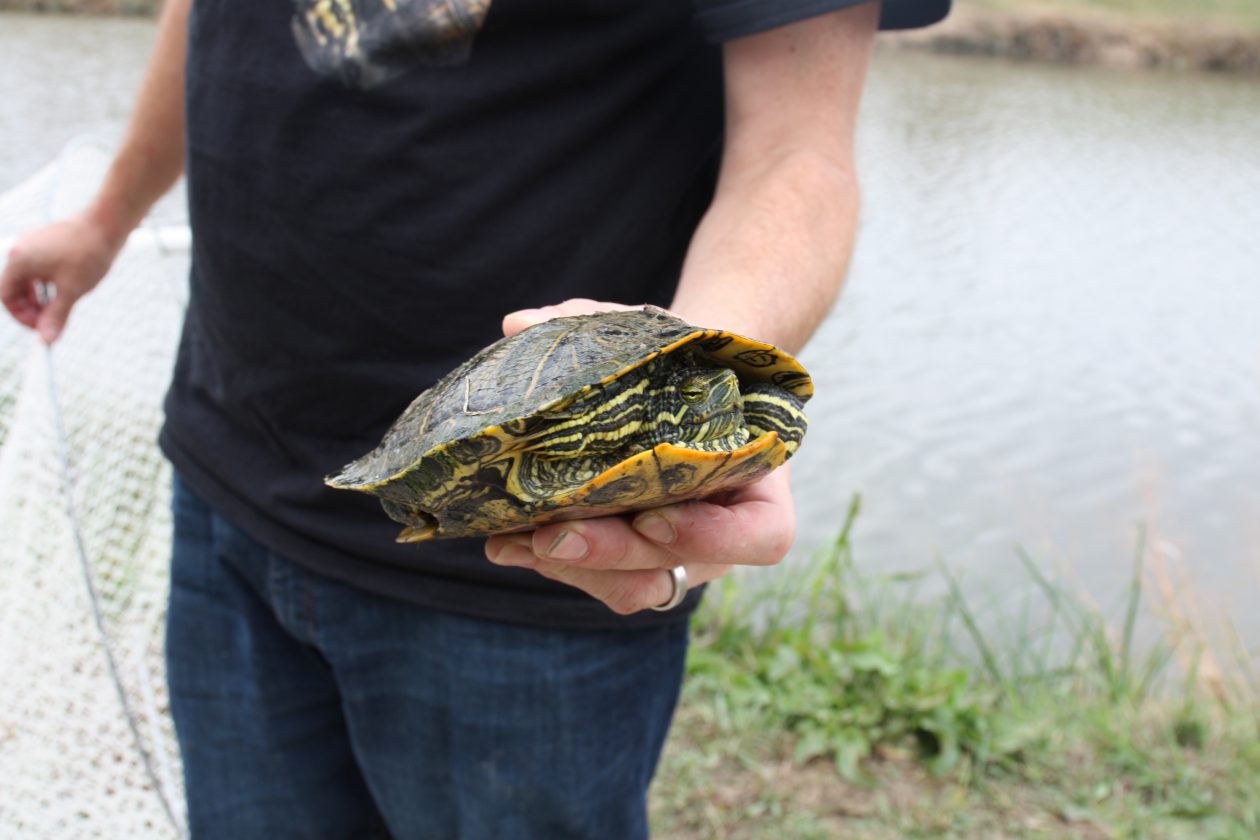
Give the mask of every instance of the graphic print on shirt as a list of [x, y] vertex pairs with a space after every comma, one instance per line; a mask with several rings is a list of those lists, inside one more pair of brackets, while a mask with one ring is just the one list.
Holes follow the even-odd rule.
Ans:
[[292, 19], [294, 37], [308, 66], [320, 75], [338, 79], [348, 87], [371, 88], [415, 66], [446, 66], [462, 64], [468, 60], [474, 38], [480, 30], [493, 0], [293, 0], [296, 10]]

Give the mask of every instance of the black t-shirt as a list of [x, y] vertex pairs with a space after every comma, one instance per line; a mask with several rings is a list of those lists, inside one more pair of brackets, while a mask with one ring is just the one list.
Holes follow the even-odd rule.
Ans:
[[[852, 4], [853, 0], [693, 0], [411, 0], [353, 0], [348, 4], [196, 0], [190, 21], [187, 83], [187, 179], [193, 246], [190, 302], [161, 436], [162, 448], [191, 487], [255, 538], [298, 564], [369, 590], [445, 610], [505, 621], [582, 628], [626, 627], [680, 620], [689, 609], [620, 617], [580, 592], [526, 570], [498, 568], [483, 558], [483, 540], [447, 540], [404, 546], [374, 498], [325, 488], [322, 477], [369, 450], [414, 396], [499, 335], [502, 314], [574, 296], [668, 305], [689, 238], [711, 198], [721, 149], [722, 81], [718, 41]], [[944, 16], [949, 0], [904, 0], [885, 4], [884, 25], [920, 25]]]

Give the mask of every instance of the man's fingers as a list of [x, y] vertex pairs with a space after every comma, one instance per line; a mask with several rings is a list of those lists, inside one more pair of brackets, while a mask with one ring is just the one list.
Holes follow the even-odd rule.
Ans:
[[676, 555], [690, 562], [694, 559], [739, 565], [772, 565], [781, 561], [791, 547], [795, 534], [796, 519], [788, 466], [784, 465], [757, 482], [706, 501], [686, 502], [641, 512], [633, 518], [632, 527], [647, 539], [666, 547]]
[[[667, 568], [626, 571], [610, 571], [589, 569], [565, 563], [538, 561], [535, 570], [547, 577], [576, 587], [602, 602], [619, 615], [627, 615], [665, 604], [673, 594], [673, 577]], [[690, 565], [686, 567], [689, 588], [693, 588], [721, 577], [730, 571], [731, 566], [708, 564]]]
[[559, 313], [555, 311], [554, 307], [544, 307], [540, 308], [520, 310], [507, 314], [503, 319], [501, 328], [505, 336], [512, 336], [530, 326], [557, 317]]
[[50, 345], [55, 342], [63, 330], [74, 302], [74, 298], [69, 293], [58, 291], [49, 302], [39, 313], [36, 323], [35, 328], [45, 343]]
[[[535, 531], [491, 538], [487, 544], [487, 557], [503, 565], [532, 565], [535, 560], [564, 563], [595, 570], [640, 570], [684, 564], [773, 565], [782, 560], [793, 542], [796, 519], [789, 477], [785, 466], [756, 483], [722, 496], [722, 503], [690, 501], [639, 512], [632, 520], [616, 515], [543, 526]], [[516, 546], [514, 551], [500, 552], [508, 544]]]
[[773, 565], [783, 559], [791, 545], [794, 535], [794, 516], [780, 504], [755, 499], [728, 505], [720, 505], [704, 502], [689, 502], [643, 512], [634, 517], [632, 527], [646, 539], [655, 542], [675, 555], [702, 562], [741, 565]]
[[569, 565], [599, 571], [638, 571], [678, 565], [683, 562], [708, 562], [706, 557], [679, 557], [665, 546], [654, 543], [635, 531], [627, 521], [619, 517], [603, 517], [541, 527], [530, 534], [490, 537], [485, 553], [492, 561], [502, 565], [536, 566], [538, 561]]
[[543, 527], [534, 532], [532, 546], [535, 555], [542, 560], [571, 564], [593, 570], [638, 570], [653, 569], [682, 562], [668, 548], [651, 542], [635, 531], [628, 522], [620, 517], [603, 517]]
[[607, 302], [584, 298], [572, 298], [557, 304], [544, 306], [539, 308], [519, 310], [505, 316], [502, 323], [502, 329], [505, 336], [511, 336], [530, 326], [558, 317], [593, 314], [598, 312], [630, 310], [640, 308], [617, 303]]
[[727, 506], [695, 501], [642, 512], [630, 524], [620, 517], [607, 517], [538, 528], [527, 544], [522, 536], [515, 539], [516, 550], [496, 556], [507, 542], [488, 545], [488, 556], [501, 565], [533, 565], [534, 560], [563, 564], [598, 571], [630, 571], [651, 569], [683, 563], [729, 565], [772, 565], [783, 559], [794, 538], [794, 517], [779, 504], [755, 499]]
[[3, 304], [12, 317], [20, 323], [29, 328], [35, 329], [41, 308], [34, 282], [21, 287], [6, 288], [3, 297]]
[[[500, 565], [527, 567], [546, 577], [578, 588], [605, 604], [615, 612], [626, 615], [666, 603], [673, 594], [673, 584], [669, 569], [680, 564], [658, 551], [651, 555], [652, 566], [640, 568], [591, 568], [575, 562], [540, 559], [534, 549], [535, 537], [527, 533], [491, 537], [486, 543], [486, 556]], [[688, 587], [694, 587], [714, 580], [730, 572], [730, 565], [709, 563], [687, 564]], [[649, 562], [642, 553], [637, 560], [623, 562]]]
[[[117, 251], [102, 231], [83, 217], [73, 217], [25, 234], [13, 245], [0, 278], [0, 297], [6, 309], [21, 323], [38, 331], [43, 340], [50, 344], [60, 336], [75, 302], [95, 287], [107, 272]], [[56, 290], [51, 300], [45, 304], [39, 295], [41, 282]]]
[[484, 548], [485, 557], [498, 565], [516, 566], [533, 566], [536, 560], [531, 547], [531, 537], [529, 533], [519, 534], [497, 535], [488, 538]]
[[41, 308], [35, 283], [28, 268], [25, 254], [15, 246], [11, 251], [5, 264], [3, 274], [0, 274], [0, 300], [13, 317], [27, 327], [34, 328]]
[[654, 569], [679, 563], [673, 555], [638, 535], [625, 520], [618, 517], [604, 517], [543, 527], [531, 533], [491, 537], [486, 544], [486, 556], [497, 564], [535, 567], [539, 561], [573, 565], [595, 570], [619, 570], [626, 571]]

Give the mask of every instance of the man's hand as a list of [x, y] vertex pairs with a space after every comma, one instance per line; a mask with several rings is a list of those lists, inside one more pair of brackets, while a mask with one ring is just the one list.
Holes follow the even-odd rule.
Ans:
[[[795, 514], [787, 468], [777, 470], [758, 483], [702, 501], [689, 501], [640, 512], [632, 518], [613, 516], [549, 525], [532, 532], [491, 537], [486, 544], [487, 557], [499, 565], [528, 567], [547, 577], [573, 585], [593, 596], [619, 614], [629, 614], [666, 603], [672, 593], [673, 581], [663, 570], [685, 565], [690, 585], [698, 585], [723, 576], [735, 565], [774, 565], [784, 557], [794, 538]], [[504, 332], [509, 335], [552, 317], [635, 308], [575, 298], [558, 305], [511, 313], [504, 320]]]
[[502, 327], [505, 336], [512, 336], [530, 326], [558, 317], [586, 315], [602, 312], [634, 310], [640, 308], [617, 303], [597, 301], [584, 298], [573, 298], [556, 305], [549, 305], [536, 309], [526, 309], [510, 313], [503, 318]]
[[[36, 330], [46, 343], [52, 344], [62, 332], [72, 307], [84, 295], [95, 287], [106, 274], [123, 242], [109, 235], [84, 213], [25, 234], [13, 245], [0, 280], [0, 300], [15, 319], [29, 328]], [[54, 293], [49, 303], [40, 299], [40, 283], [51, 285]]]
[[[138, 225], [155, 201], [173, 185], [182, 170], [184, 157], [184, 69], [188, 17], [192, 0], [166, 0], [162, 8], [157, 41], [125, 138], [94, 201], [80, 214], [24, 235], [13, 246], [0, 281], [0, 300], [16, 320], [37, 331], [49, 345], [61, 334], [73, 305], [101, 281], [130, 233]], [[40, 283], [51, 284], [56, 294], [46, 305], [41, 301]]]

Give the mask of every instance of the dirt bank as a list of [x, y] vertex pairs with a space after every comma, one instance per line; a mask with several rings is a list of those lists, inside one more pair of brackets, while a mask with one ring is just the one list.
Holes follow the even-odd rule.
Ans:
[[1260, 75], [1260, 32], [1221, 27], [1190, 21], [1135, 18], [1082, 11], [1067, 12], [1053, 9], [1026, 9], [1006, 11], [959, 6], [944, 23], [929, 29], [883, 35], [883, 40], [889, 44], [946, 53], [1002, 57], [1013, 59], [1159, 69], [1212, 71]]
[[[943, 24], [927, 29], [881, 36], [886, 44], [946, 53], [1003, 57], [1014, 59], [1161, 69], [1214, 71], [1260, 75], [1260, 31], [1210, 25], [1194, 20], [1168, 20], [1075, 10], [1024, 8], [1010, 11], [968, 6], [963, 1]], [[0, 11], [19, 11], [114, 15], [152, 15], [161, 0], [0, 0]]]
[[153, 16], [161, 4], [161, 0], [0, 0], [0, 12], [7, 11], [99, 15]]

